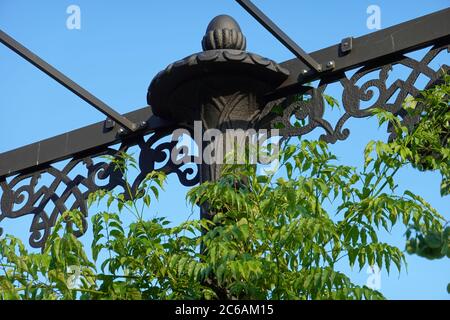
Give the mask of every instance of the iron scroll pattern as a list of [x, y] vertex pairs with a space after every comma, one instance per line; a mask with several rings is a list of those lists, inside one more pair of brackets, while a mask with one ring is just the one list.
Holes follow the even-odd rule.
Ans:
[[[413, 126], [420, 119], [408, 115], [403, 106], [403, 102], [408, 95], [415, 97], [419, 95], [420, 89], [414, 85], [421, 74], [430, 79], [424, 88], [428, 88], [442, 79], [443, 74], [448, 73], [450, 69], [448, 65], [442, 65], [439, 70], [432, 69], [429, 65], [432, 60], [445, 50], [450, 53], [449, 39], [444, 45], [435, 45], [425, 54], [421, 60], [417, 60], [401, 55], [391, 60], [392, 62], [382, 65], [368, 65], [359, 69], [348, 79], [344, 72], [332, 79], [322, 79], [316, 88], [308, 86], [304, 87], [301, 95], [309, 99], [298, 99], [299, 95], [290, 96], [268, 103], [262, 112], [261, 121], [262, 125], [280, 128], [280, 134], [285, 137], [300, 136], [307, 134], [317, 128], [321, 128], [326, 132], [319, 137], [328, 143], [334, 143], [348, 138], [351, 131], [343, 126], [351, 118], [364, 118], [372, 115], [371, 109], [378, 108], [388, 111], [401, 118], [402, 122], [408, 126]], [[325, 108], [324, 94], [329, 83], [339, 82], [343, 88], [342, 103], [344, 112], [334, 126], [324, 118]], [[387, 81], [390, 72], [397, 64], [412, 69], [406, 80], [396, 79], [388, 88]], [[369, 107], [361, 108], [361, 102], [373, 100], [376, 89], [379, 93], [378, 97]], [[364, 77], [371, 77], [373, 73], [378, 76], [358, 85], [357, 83], [362, 81]], [[282, 106], [282, 111], [275, 114], [271, 112], [275, 106]], [[395, 99], [391, 102], [396, 93], [398, 93]]]
[[[84, 214], [83, 230], [75, 230], [75, 236], [81, 236], [87, 229], [87, 223], [86, 219], [88, 215], [87, 200], [89, 194], [99, 189], [112, 190], [119, 187], [126, 197], [128, 193], [125, 193], [126, 183], [120, 171], [114, 170], [114, 166], [106, 159], [101, 159], [100, 156], [116, 156], [121, 152], [127, 152], [132, 146], [138, 146], [139, 150], [138, 162], [139, 172], [132, 183], [130, 192], [134, 192], [150, 171], [160, 170], [168, 174], [175, 173], [184, 186], [193, 186], [199, 182], [199, 171], [196, 164], [186, 165], [174, 163], [170, 159], [170, 155], [173, 148], [178, 148], [177, 153], [182, 154], [188, 151], [185, 147], [177, 147], [177, 141], [159, 142], [173, 133], [170, 129], [154, 133], [149, 137], [140, 137], [133, 140], [124, 141], [118, 150], [107, 148], [97, 155], [78, 158], [73, 158], [60, 170], [54, 166], [50, 166], [37, 172], [15, 176], [9, 181], [5, 179], [0, 181], [0, 187], [2, 192], [0, 200], [0, 222], [6, 218], [14, 219], [29, 215], [33, 215], [30, 231], [29, 243], [33, 247], [42, 249], [59, 215], [68, 210], [78, 210]], [[49, 175], [53, 180], [49, 186], [38, 186], [39, 179], [44, 175]], [[73, 179], [69, 176], [72, 171], [81, 165], [86, 174], [77, 174]], [[74, 198], [73, 204], [68, 206], [67, 204], [69, 197]], [[62, 187], [63, 192], [56, 192]], [[0, 227], [0, 236], [3, 231]]]

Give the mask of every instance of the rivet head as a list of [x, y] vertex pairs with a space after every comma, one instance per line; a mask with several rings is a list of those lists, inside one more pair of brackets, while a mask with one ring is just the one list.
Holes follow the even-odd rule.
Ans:
[[326, 68], [334, 68], [335, 66], [335, 62], [333, 61], [329, 61], [326, 66], [328, 67]]

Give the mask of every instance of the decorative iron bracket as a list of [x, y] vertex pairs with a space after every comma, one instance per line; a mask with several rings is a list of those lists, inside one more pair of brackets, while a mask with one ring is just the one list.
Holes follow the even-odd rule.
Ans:
[[133, 132], [139, 129], [139, 126], [120, 114], [83, 88], [53, 67], [12, 38], [4, 32], [0, 30], [0, 42], [2, 43], [13, 51], [49, 76], [101, 112], [117, 122], [130, 131]]
[[[204, 51], [185, 58], [169, 66], [154, 78], [147, 98], [157, 103], [124, 115], [119, 114], [0, 30], [0, 41], [54, 79], [108, 116], [107, 120], [17, 149], [0, 154], [0, 222], [5, 219], [33, 215], [30, 243], [33, 247], [42, 247], [59, 214], [69, 209], [77, 209], [87, 215], [86, 200], [90, 193], [101, 188], [108, 190], [125, 187], [124, 177], [98, 156], [107, 155], [114, 156], [133, 147], [139, 148], [139, 173], [132, 185], [135, 189], [146, 175], [154, 169], [176, 174], [184, 186], [191, 186], [215, 175], [217, 170], [202, 169], [194, 162], [189, 167], [173, 163], [170, 158], [171, 150], [178, 147], [176, 141], [164, 141], [173, 130], [186, 124], [179, 119], [200, 117], [207, 126], [222, 128], [273, 127], [282, 126], [282, 136], [304, 135], [317, 128], [324, 129], [322, 139], [331, 143], [348, 138], [349, 130], [343, 127], [348, 119], [367, 117], [374, 106], [390, 111], [410, 125], [419, 119], [409, 119], [401, 104], [408, 95], [416, 96], [419, 91], [416, 82], [421, 74], [429, 78], [426, 88], [431, 86], [450, 70], [446, 64], [434, 71], [428, 64], [440, 53], [450, 49], [450, 8], [357, 38], [346, 38], [338, 44], [309, 54], [305, 52], [248, 0], [236, 0], [298, 57], [279, 64], [273, 61], [245, 51], [245, 38], [233, 19], [221, 17], [211, 23], [203, 40]], [[335, 125], [324, 119], [325, 107], [323, 96], [328, 84], [339, 82], [343, 89], [342, 101], [344, 113]], [[387, 82], [389, 71], [398, 64], [412, 69], [406, 80], [397, 79], [388, 87]], [[410, 59], [406, 54], [427, 47], [431, 47], [422, 59]], [[380, 93], [373, 105], [363, 108], [360, 102], [372, 100], [375, 89]], [[45, 175], [51, 182], [43, 187], [39, 181]], [[305, 84], [320, 79], [319, 85], [315, 88]], [[61, 168], [53, 164], [63, 160], [70, 160]], [[273, 113], [274, 105], [282, 106], [281, 112]], [[326, 71], [317, 61], [328, 63]], [[352, 76], [345, 75], [348, 70], [357, 70]], [[302, 124], [293, 125], [293, 118]], [[120, 143], [119, 150], [111, 147]], [[184, 148], [180, 154], [188, 155]], [[68, 198], [75, 199], [70, 205]], [[196, 111], [187, 115], [188, 110]]]
[[324, 80], [340, 78], [341, 73], [364, 66], [382, 66], [396, 61], [405, 54], [438, 44], [448, 43], [450, 36], [450, 7], [400, 24], [353, 39], [351, 52], [342, 53], [340, 43], [311, 53], [310, 55], [317, 61], [334, 61], [335, 65], [333, 69], [319, 74], [308, 70], [308, 65], [296, 58], [280, 63], [282, 67], [290, 71], [289, 77], [273, 92], [267, 95], [267, 100], [270, 101], [299, 92], [304, 84], [319, 79]]

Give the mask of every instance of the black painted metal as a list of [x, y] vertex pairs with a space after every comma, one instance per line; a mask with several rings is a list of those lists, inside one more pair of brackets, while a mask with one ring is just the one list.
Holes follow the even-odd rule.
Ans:
[[448, 43], [450, 35], [450, 8], [449, 8], [415, 19], [353, 39], [351, 52], [347, 53], [342, 52], [340, 43], [333, 46], [316, 51], [310, 54], [316, 61], [334, 61], [335, 65], [333, 70], [328, 71], [318, 74], [312, 70], [309, 70], [308, 66], [298, 59], [292, 59], [279, 64], [290, 71], [290, 75], [286, 81], [277, 88], [273, 93], [268, 95], [267, 99], [271, 100], [282, 97], [298, 91], [303, 84], [319, 79], [331, 79], [336, 76], [338, 79], [343, 72], [368, 65], [377, 66], [381, 66], [397, 61], [404, 54], [428, 47], [434, 45], [444, 43]]
[[[31, 226], [29, 242], [32, 247], [41, 248], [45, 242], [58, 216], [68, 210], [79, 210], [87, 217], [87, 210], [86, 201], [90, 193], [100, 189], [109, 190], [120, 188], [127, 200], [130, 195], [121, 172], [117, 170], [106, 160], [98, 157], [104, 155], [116, 156], [120, 152], [124, 152], [136, 145], [139, 149], [138, 161], [139, 167], [139, 173], [130, 186], [131, 193], [135, 194], [137, 188], [148, 173], [156, 169], [163, 171], [168, 174], [176, 173], [183, 185], [190, 186], [197, 184], [199, 180], [198, 168], [196, 164], [189, 165], [175, 164], [170, 160], [170, 151], [176, 147], [177, 141], [167, 141], [163, 140], [171, 135], [172, 128], [162, 128], [147, 137], [143, 135], [125, 138], [118, 150], [106, 146], [99, 154], [75, 157], [61, 169], [54, 166], [48, 166], [38, 171], [19, 175], [10, 179], [0, 178], [0, 188], [2, 192], [0, 200], [0, 222], [6, 218], [17, 218], [27, 215], [34, 215]], [[39, 180], [44, 178], [50, 179], [50, 183], [46, 185], [39, 185]], [[185, 148], [179, 148], [179, 154], [186, 154]], [[85, 230], [77, 230], [76, 236], [83, 234]], [[73, 202], [68, 204], [71, 197]], [[88, 222], [84, 221], [86, 227]]]
[[[388, 65], [403, 58], [402, 54], [423, 48], [432, 44], [449, 44], [450, 32], [450, 8], [435, 13], [357, 38], [352, 40], [352, 49], [350, 53], [343, 55], [340, 44], [311, 53], [312, 57], [321, 57], [321, 61], [334, 60], [336, 65], [334, 70], [321, 75], [324, 82], [337, 81], [343, 77], [343, 72], [349, 70], [364, 66], [370, 66], [374, 67]], [[38, 147], [42, 142], [23, 147], [0, 155], [0, 177], [17, 173], [33, 170], [38, 165], [50, 163], [68, 158], [81, 151], [87, 151], [95, 148], [98, 136], [100, 148], [107, 141], [113, 143], [121, 139], [114, 131], [104, 133], [97, 128], [95, 133], [89, 130], [90, 126], [71, 133], [67, 133], [54, 138], [46, 139], [43, 150], [50, 150], [46, 152], [39, 151], [39, 159], [37, 153]], [[292, 59], [279, 64], [289, 71], [289, 77], [274, 91], [267, 95], [266, 100], [270, 101], [304, 91], [303, 85], [307, 82], [316, 79], [316, 76], [309, 72], [303, 73], [308, 67], [298, 59]], [[83, 139], [79, 142], [82, 146], [78, 149], [71, 149], [65, 141], [66, 136], [74, 137], [70, 141], [84, 137], [93, 137], [92, 142]], [[130, 114], [124, 115], [137, 123], [148, 120], [147, 116], [132, 118]], [[369, 45], [376, 42], [376, 46]]]
[[[103, 110], [110, 118], [105, 121], [11, 151], [0, 154], [0, 222], [5, 219], [33, 215], [30, 244], [35, 247], [42, 247], [59, 214], [68, 209], [79, 209], [87, 216], [86, 199], [90, 193], [100, 188], [108, 190], [120, 187], [125, 192], [123, 177], [99, 156], [107, 154], [114, 156], [137, 145], [139, 152], [139, 173], [132, 185], [133, 191], [146, 174], [155, 169], [177, 174], [183, 185], [191, 186], [201, 181], [217, 178], [217, 168], [203, 165], [199, 167], [184, 147], [178, 152], [192, 160], [191, 166], [173, 163], [170, 158], [171, 150], [178, 147], [176, 141], [167, 141], [173, 129], [180, 127], [190, 128], [192, 120], [201, 119], [206, 128], [280, 128], [283, 136], [304, 135], [319, 127], [325, 131], [321, 138], [330, 143], [346, 139], [350, 132], [344, 126], [348, 119], [368, 117], [372, 108], [376, 107], [391, 111], [411, 126], [419, 119], [408, 117], [401, 104], [408, 95], [416, 96], [421, 88], [415, 83], [420, 75], [428, 77], [427, 87], [432, 86], [449, 68], [446, 64], [439, 70], [434, 70], [428, 65], [438, 54], [450, 49], [450, 8], [358, 38], [346, 38], [338, 44], [307, 55], [257, 8], [250, 1], [236, 0], [281, 41], [297, 54], [298, 58], [280, 64], [245, 51], [245, 38], [236, 22], [230, 17], [220, 16], [214, 19], [209, 26], [202, 43], [204, 51], [190, 56], [171, 65], [154, 78], [147, 97], [151, 106], [140, 109], [123, 116]], [[4, 34], [0, 33], [6, 45], [71, 90], [92, 104], [99, 106], [89, 93], [85, 92], [65, 76]], [[325, 117], [324, 93], [329, 84], [338, 82], [343, 87], [342, 104], [344, 113], [334, 126]], [[399, 65], [410, 68], [411, 72], [406, 80], [397, 79], [388, 87], [387, 82], [389, 71]], [[404, 54], [427, 47], [431, 47], [422, 59], [411, 59]], [[332, 61], [332, 69], [317, 73], [317, 61], [325, 63]], [[71, 160], [61, 169], [54, 163], [67, 159]], [[307, 86], [306, 82], [321, 79], [317, 87]], [[361, 107], [363, 101], [372, 101], [371, 106]], [[44, 176], [49, 185], [41, 185], [39, 181]], [[275, 105], [282, 106], [282, 111], [273, 112]], [[350, 70], [357, 70], [351, 77], [345, 73]], [[116, 122], [131, 130], [127, 132], [118, 126]], [[122, 143], [118, 150], [111, 146]], [[376, 90], [380, 94], [374, 99]]]
[[[363, 118], [371, 116], [371, 109], [376, 108], [387, 110], [401, 118], [404, 123], [410, 126], [416, 123], [420, 119], [410, 117], [403, 108], [403, 102], [408, 95], [415, 97], [419, 95], [420, 90], [430, 87], [442, 78], [443, 74], [450, 72], [449, 66], [444, 64], [438, 71], [433, 69], [428, 65], [438, 54], [445, 51], [450, 52], [450, 39], [432, 47], [421, 60], [416, 60], [400, 54], [395, 61], [387, 62], [381, 66], [369, 64], [358, 69], [350, 78], [343, 72], [330, 79], [322, 79], [317, 87], [305, 86], [301, 87], [295, 95], [291, 95], [268, 103], [263, 113], [261, 123], [261, 127], [280, 127], [280, 132], [284, 137], [304, 135], [320, 127], [325, 132], [320, 138], [331, 144], [341, 140], [345, 140], [351, 132], [343, 126], [350, 118]], [[344, 112], [334, 126], [325, 117], [326, 105], [323, 96], [327, 87], [333, 82], [337, 82], [343, 87], [342, 102], [342, 108]], [[409, 68], [411, 72], [405, 80], [396, 79], [391, 85], [387, 85], [389, 72], [399, 65]], [[423, 87], [418, 87], [416, 82], [420, 75], [425, 76], [429, 82]], [[270, 113], [275, 105], [281, 105], [284, 110], [281, 115]], [[362, 107], [362, 102], [371, 102], [370, 105]], [[298, 94], [303, 97], [300, 100]]]
[[0, 42], [6, 46], [49, 76], [101, 112], [123, 126], [125, 128], [133, 132], [137, 130], [139, 126], [117, 112], [93, 95], [73, 81], [49, 64], [33, 53], [4, 32], [0, 30]]
[[117, 143], [130, 136], [147, 134], [154, 131], [168, 127], [173, 126], [172, 122], [154, 116], [151, 108], [148, 106], [126, 114], [125, 117], [140, 125], [140, 130], [134, 133], [121, 132], [121, 128], [113, 124], [109, 121], [101, 122], [91, 125], [41, 141], [13, 150], [4, 153], [0, 153], [0, 178], [10, 176], [19, 173], [26, 173], [38, 170], [53, 163], [75, 157], [81, 154], [88, 154], [92, 156], [112, 145]]
[[287, 48], [299, 59], [310, 67], [317, 72], [321, 72], [325, 68], [323, 68], [322, 64], [318, 63], [313, 57], [308, 54], [284, 32], [258, 8], [249, 0], [236, 0], [240, 5], [260, 23], [276, 38]]
[[[264, 96], [275, 88], [288, 77], [289, 71], [279, 66], [276, 62], [253, 53], [245, 51], [245, 39], [238, 24], [232, 17], [225, 15], [217, 16], [209, 25], [202, 40], [204, 51], [189, 56], [171, 64], [154, 78], [149, 87], [147, 101], [152, 107], [157, 116], [180, 123], [186, 123], [191, 124], [195, 121], [201, 121], [202, 128], [218, 130], [222, 135], [223, 145], [210, 141], [204, 141], [199, 148], [202, 154], [207, 150], [225, 145], [235, 138], [226, 136], [227, 129], [239, 129], [246, 130], [258, 127], [261, 112], [265, 105]], [[210, 159], [204, 159], [200, 173], [200, 182], [217, 180], [221, 173], [221, 164], [204, 161]], [[206, 210], [202, 210], [202, 218], [211, 213]], [[225, 154], [224, 149], [214, 153]]]

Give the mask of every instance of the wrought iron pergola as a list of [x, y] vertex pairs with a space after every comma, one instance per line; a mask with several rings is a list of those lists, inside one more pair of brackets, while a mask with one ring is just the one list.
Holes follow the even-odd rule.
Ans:
[[[369, 117], [374, 106], [388, 110], [401, 118], [403, 122], [412, 125], [420, 119], [410, 117], [402, 108], [402, 103], [408, 95], [417, 96], [421, 88], [417, 88], [415, 83], [420, 75], [425, 75], [429, 80], [426, 87], [432, 86], [450, 69], [446, 64], [438, 71], [428, 65], [441, 52], [450, 50], [450, 8], [357, 38], [347, 38], [335, 45], [307, 54], [249, 0], [236, 1], [297, 57], [280, 63], [246, 51], [246, 40], [235, 20], [228, 16], [218, 16], [211, 21], [202, 42], [203, 51], [175, 62], [155, 76], [150, 85], [147, 97], [149, 106], [121, 115], [0, 30], [0, 39], [2, 43], [107, 116], [107, 120], [94, 124], [0, 154], [0, 221], [33, 214], [29, 242], [32, 247], [42, 248], [58, 216], [66, 210], [78, 209], [87, 216], [86, 200], [89, 194], [100, 188], [109, 190], [126, 187], [120, 172], [98, 157], [106, 154], [113, 156], [137, 145], [140, 151], [138, 160], [140, 172], [133, 183], [133, 189], [159, 164], [164, 163], [159, 169], [169, 174], [175, 173], [183, 185], [192, 186], [200, 182], [217, 179], [219, 174], [217, 167], [203, 164], [187, 168], [168, 159], [167, 152], [176, 147], [176, 141], [157, 143], [178, 128], [192, 129], [193, 120], [201, 120], [205, 128], [229, 129], [270, 128], [282, 124], [281, 135], [285, 137], [307, 134], [317, 128], [324, 129], [321, 139], [331, 143], [346, 139], [350, 132], [344, 127], [347, 119]], [[343, 87], [342, 102], [344, 113], [335, 126], [325, 119], [324, 91], [331, 83], [338, 83]], [[397, 64], [412, 69], [406, 80], [398, 79], [387, 87], [388, 72]], [[431, 48], [420, 61], [410, 58], [406, 54], [427, 47]], [[49, 174], [53, 180], [49, 185], [38, 187], [38, 181], [43, 174]], [[379, 91], [379, 96], [371, 106], [362, 109], [361, 102], [371, 100], [374, 95], [373, 88]], [[85, 167], [85, 174], [70, 178], [69, 173], [81, 164]], [[68, 163], [60, 171], [53, 164], [69, 159]], [[360, 85], [356, 83], [367, 75], [376, 76]], [[306, 125], [293, 125], [290, 120], [294, 116]], [[274, 105], [282, 105], [282, 114], [272, 112]], [[299, 94], [309, 95], [311, 99], [304, 101], [296, 99]], [[69, 207], [65, 204], [72, 195], [77, 200]], [[318, 87], [313, 87], [307, 84], [319, 79]], [[345, 75], [348, 70], [356, 70], [350, 78]], [[60, 194], [55, 191], [63, 185], [65, 190]], [[121, 143], [119, 150], [110, 147]], [[82, 235], [85, 230], [79, 230], [77, 235]]]

